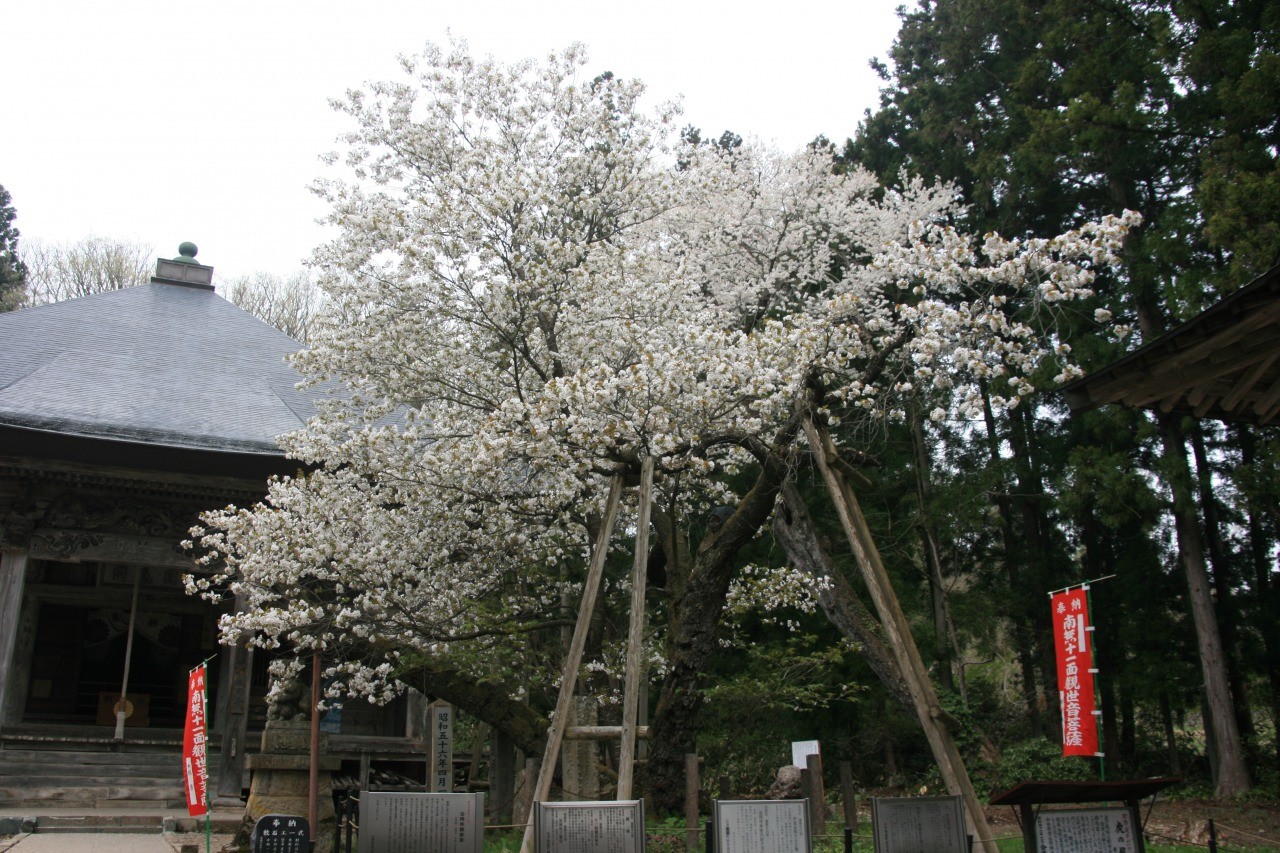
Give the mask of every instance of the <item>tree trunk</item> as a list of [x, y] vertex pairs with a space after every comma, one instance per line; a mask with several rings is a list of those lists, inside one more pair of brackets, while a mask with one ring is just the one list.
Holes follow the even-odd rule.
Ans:
[[816, 581], [827, 581], [815, 584], [819, 603], [830, 622], [847, 638], [858, 643], [869, 666], [894, 698], [909, 710], [912, 706], [912, 699], [902, 674], [883, 635], [884, 629], [862, 603], [843, 574], [836, 568], [828, 552], [819, 539], [802, 496], [794, 483], [788, 482], [782, 489], [783, 507], [775, 514], [773, 530], [793, 566], [805, 572]]
[[651, 726], [646, 791], [657, 814], [680, 814], [683, 807], [684, 754], [696, 752], [696, 738], [703, 697], [701, 690], [707, 670], [717, 650], [718, 627], [731, 580], [737, 568], [736, 555], [753, 538], [772, 513], [776, 499], [788, 472], [786, 461], [798, 427], [798, 418], [782, 428], [763, 460], [755, 484], [728, 518], [705, 534], [699, 545], [681, 597], [671, 603], [670, 669], [664, 679]]
[[[1025, 711], [1033, 736], [1045, 736], [1045, 725], [1041, 716], [1033, 654], [1034, 642], [1033, 632], [1020, 612], [1006, 610], [1005, 615], [1010, 621], [1013, 644], [1017, 651]], [[1017, 600], [1020, 596], [1019, 573], [1017, 567], [1021, 554], [1012, 521], [1012, 506], [1002, 477], [995, 495], [1004, 566], [1011, 600]], [[988, 463], [995, 471], [1003, 471], [1005, 466], [999, 450], [1000, 440], [988, 390], [985, 383], [980, 383], [983, 402], [988, 458]]]
[[1212, 719], [1210, 734], [1213, 740], [1216, 776], [1215, 795], [1220, 798], [1233, 797], [1248, 791], [1250, 783], [1228, 683], [1225, 655], [1211, 593], [1199, 521], [1190, 487], [1191, 478], [1182, 431], [1175, 418], [1162, 412], [1156, 412], [1164, 449], [1168, 481], [1173, 497], [1175, 527], [1181, 560], [1188, 584], [1188, 599], [1196, 635], [1208, 709]]
[[959, 651], [954, 642], [954, 629], [952, 625], [941, 562], [940, 548], [931, 513], [930, 461], [924, 435], [923, 418], [918, 409], [913, 409], [911, 427], [915, 473], [920, 516], [920, 531], [931, 596], [935, 637], [934, 653], [940, 685], [947, 691], [955, 691], [956, 683], [954, 668], [959, 657]]
[[1228, 676], [1237, 728], [1246, 743], [1252, 739], [1254, 730], [1245, 676], [1239, 654], [1239, 608], [1234, 591], [1236, 584], [1235, 572], [1225, 554], [1219, 508], [1213, 489], [1211, 468], [1205, 443], [1203, 425], [1193, 421], [1191, 433], [1191, 443], [1196, 466], [1197, 487], [1205, 532], [1208, 561], [1212, 571], [1212, 580], [1221, 637], [1226, 656]]
[[532, 755], [541, 755], [546, 746], [548, 718], [534, 711], [529, 705], [512, 698], [510, 686], [477, 682], [471, 675], [462, 673], [439, 662], [430, 662], [400, 676], [403, 681], [425, 684], [431, 695], [448, 702], [490, 726], [493, 731], [503, 733], [514, 747]]

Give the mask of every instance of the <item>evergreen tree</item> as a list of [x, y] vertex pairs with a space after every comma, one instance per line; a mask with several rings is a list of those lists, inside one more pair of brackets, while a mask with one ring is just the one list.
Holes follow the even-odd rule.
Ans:
[[27, 270], [18, 252], [18, 240], [20, 231], [12, 224], [17, 215], [8, 191], [0, 184], [0, 311], [12, 310], [22, 305], [25, 300]]
[[[1126, 268], [1098, 298], [1103, 314], [1137, 327], [1148, 340], [1197, 312], [1261, 266], [1275, 249], [1276, 83], [1274, 4], [1073, 3], [1018, 0], [923, 1], [904, 16], [880, 108], [864, 120], [859, 137], [847, 144], [843, 158], [891, 177], [900, 170], [953, 182], [971, 203], [968, 226], [974, 230], [1022, 231], [1065, 227], [1076, 220], [1128, 207], [1144, 214], [1144, 227], [1127, 245]], [[995, 501], [1015, 590], [1006, 616], [1042, 637], [1044, 625], [1037, 606], [1029, 623], [1017, 606], [1035, 586], [1064, 585], [1084, 569], [1054, 537], [1057, 511], [1046, 484], [1064, 481], [1065, 449], [1076, 439], [1063, 434], [1061, 402], [1046, 398], [1037, 407], [987, 419], [991, 467], [1003, 473]], [[1130, 432], [1124, 464], [1159, 472], [1171, 493], [1180, 562], [1186, 575], [1212, 714], [1218, 792], [1237, 793], [1248, 786], [1223, 660], [1236, 652], [1223, 646], [1209, 593], [1209, 558], [1221, 544], [1199, 523], [1197, 491], [1182, 423], [1158, 414], [1155, 433]], [[1088, 322], [1063, 333], [1085, 367], [1108, 363], [1123, 351]], [[1023, 679], [1050, 682], [1052, 671], [1041, 644], [1028, 651], [1024, 634]], [[1103, 522], [1083, 543], [1100, 550], [1119, 531]], [[1086, 526], [1100, 520], [1085, 513], [1072, 521]], [[1236, 712], [1246, 700], [1236, 692]]]

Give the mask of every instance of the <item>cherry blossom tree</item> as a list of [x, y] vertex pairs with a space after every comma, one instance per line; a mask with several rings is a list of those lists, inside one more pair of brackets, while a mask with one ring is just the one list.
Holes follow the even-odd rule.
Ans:
[[[581, 47], [511, 66], [472, 57], [462, 44], [402, 61], [410, 82], [373, 84], [335, 103], [356, 125], [330, 161], [340, 175], [318, 183], [337, 234], [314, 258], [328, 297], [296, 366], [331, 391], [319, 416], [281, 444], [308, 472], [273, 481], [262, 504], [210, 513], [196, 536], [209, 572], [191, 577], [193, 592], [243, 595], [244, 609], [223, 619], [223, 633], [325, 653], [334, 692], [385, 700], [408, 669], [446, 666], [515, 699], [550, 689], [559, 678], [558, 647], [544, 639], [564, 622], [564, 601], [575, 596], [613, 476], [634, 478], [646, 456], [656, 461], [653, 525], [667, 575], [651, 619], [653, 672], [662, 679], [649, 772], [651, 793], [672, 792], [696, 730], [701, 685], [742, 548], [769, 523], [783, 486], [810, 453], [804, 425], [894, 418], [920, 390], [943, 391], [959, 411], [980, 411], [979, 379], [1003, 389], [998, 405], [1015, 406], [1048, 361], [1067, 376], [1070, 356], [1032, 320], [1089, 295], [1096, 269], [1110, 264], [1131, 219], [1122, 215], [1049, 239], [972, 238], [953, 229], [954, 192], [914, 181], [886, 189], [862, 169], [837, 173], [821, 149], [784, 155], [750, 144], [732, 148], [680, 143], [674, 105], [642, 111], [640, 83], [590, 73]], [[621, 601], [626, 581], [615, 578], [605, 594]], [[601, 647], [595, 669], [613, 665]]]

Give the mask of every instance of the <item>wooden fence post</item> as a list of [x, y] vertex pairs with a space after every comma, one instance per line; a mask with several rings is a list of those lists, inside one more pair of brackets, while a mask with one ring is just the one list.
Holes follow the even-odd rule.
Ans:
[[686, 836], [686, 849], [692, 851], [696, 849], [698, 843], [699, 829], [699, 802], [700, 780], [698, 754], [694, 753], [685, 753], [686, 781], [685, 802]]
[[823, 775], [821, 754], [811, 752], [806, 758], [806, 768], [809, 777], [810, 797], [810, 818], [812, 833], [816, 835], [825, 835], [826, 831], [825, 790]]
[[851, 762], [843, 760], [840, 764], [840, 780], [845, 826], [857, 830], [857, 805], [853, 787]]

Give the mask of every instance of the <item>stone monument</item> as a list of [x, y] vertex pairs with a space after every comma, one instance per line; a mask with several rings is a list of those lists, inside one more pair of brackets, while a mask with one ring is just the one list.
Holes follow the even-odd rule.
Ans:
[[[306, 704], [297, 700], [302, 695], [289, 684], [276, 693], [281, 698], [269, 707], [268, 718], [262, 737], [261, 753], [247, 757], [247, 766], [252, 772], [250, 790], [246, 808], [247, 821], [252, 822], [270, 814], [305, 815], [309, 813], [311, 724], [306, 715]], [[340, 768], [341, 760], [328, 755], [327, 736], [321, 733], [317, 803], [316, 853], [327, 853], [331, 849], [336, 819], [332, 795], [332, 772]]]

